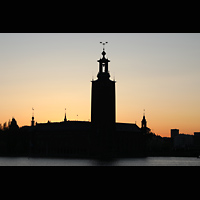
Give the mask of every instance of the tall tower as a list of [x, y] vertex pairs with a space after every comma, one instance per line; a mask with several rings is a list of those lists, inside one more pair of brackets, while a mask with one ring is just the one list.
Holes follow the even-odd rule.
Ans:
[[[91, 107], [91, 117], [92, 129], [92, 133], [95, 138], [95, 149], [100, 155], [105, 156], [106, 156], [112, 153], [113, 149], [114, 140], [115, 126], [115, 120], [116, 116], [115, 115], [115, 81], [110, 80], [110, 75], [108, 69], [108, 63], [111, 61], [105, 57], [106, 53], [104, 48], [103, 46], [102, 58], [101, 58], [96, 62], [99, 62], [99, 71], [97, 75], [98, 80], [93, 80], [92, 83]], [[102, 44], [105, 45], [105, 43]]]

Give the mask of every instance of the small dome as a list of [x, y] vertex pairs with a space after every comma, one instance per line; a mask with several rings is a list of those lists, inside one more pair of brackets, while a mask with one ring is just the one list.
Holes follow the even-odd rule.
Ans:
[[105, 56], [106, 54], [106, 53], [103, 49], [102, 55]]

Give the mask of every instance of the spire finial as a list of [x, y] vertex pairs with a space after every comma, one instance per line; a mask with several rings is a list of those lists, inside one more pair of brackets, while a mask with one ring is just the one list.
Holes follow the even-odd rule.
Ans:
[[105, 44], [109, 43], [107, 42], [101, 42], [99, 43], [103, 45], [103, 52], [105, 50], [104, 45], [105, 47]]
[[143, 111], [143, 116], [145, 116], [145, 108]]

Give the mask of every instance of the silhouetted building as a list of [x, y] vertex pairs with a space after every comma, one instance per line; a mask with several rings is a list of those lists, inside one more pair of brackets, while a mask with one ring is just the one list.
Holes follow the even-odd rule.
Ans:
[[85, 156], [92, 157], [101, 157], [105, 158], [114, 157], [120, 157], [143, 156], [145, 148], [145, 134], [149, 129], [144, 115], [141, 129], [136, 124], [120, 123], [116, 123], [115, 104], [115, 81], [110, 80], [110, 75], [108, 69], [108, 64], [110, 61], [105, 57], [106, 53], [103, 47], [102, 58], [98, 59], [99, 65], [99, 71], [97, 76], [97, 80], [92, 80], [91, 109], [91, 122], [75, 121], [71, 121], [67, 120], [66, 113], [65, 111], [64, 122], [56, 122], [52, 123], [48, 121], [48, 123], [36, 123], [36, 125], [31, 127], [30, 132], [30, 151], [32, 155], [49, 156], [47, 155], [56, 156], [79, 157]]
[[141, 122], [141, 130], [143, 134], [147, 134], [150, 133], [150, 130], [147, 126], [147, 121], [145, 117], [145, 112], [143, 115], [143, 118]]
[[115, 142], [115, 152], [116, 150], [117, 157], [130, 157], [145, 156], [146, 154], [145, 149], [146, 151], [146, 140], [145, 136], [142, 132], [140, 128], [135, 124], [125, 123], [116, 123]]
[[186, 150], [192, 149], [194, 146], [194, 137], [193, 135], [181, 134], [179, 133], [179, 129], [171, 129], [171, 136], [172, 142], [172, 146], [175, 151], [180, 150], [178, 151], [183, 150], [185, 151]]
[[36, 156], [43, 156], [66, 157], [89, 157], [89, 139], [91, 127], [91, 122], [75, 121], [64, 121], [62, 122], [57, 122], [37, 123], [36, 126], [32, 127], [30, 140], [31, 146], [30, 151], [31, 155]]
[[147, 126], [147, 122], [145, 118], [145, 116], [144, 114], [142, 121], [141, 122], [141, 126], [142, 128], [146, 128]]
[[173, 142], [174, 148], [177, 149], [188, 149], [192, 147], [194, 143], [193, 136], [193, 135], [180, 134], [176, 136], [175, 135]]
[[[111, 61], [105, 57], [106, 53], [103, 47], [102, 58], [98, 59], [99, 65], [99, 71], [97, 75], [97, 80], [92, 80], [91, 107], [91, 122], [87, 121], [73, 121], [67, 120], [66, 113], [66, 108], [65, 111], [64, 120], [60, 122], [35, 123], [34, 114], [32, 112], [32, 117], [31, 126], [25, 126], [21, 128], [19, 134], [10, 134], [6, 137], [2, 134], [3, 141], [0, 143], [4, 148], [0, 153], [6, 152], [10, 155], [19, 154], [19, 155], [38, 156], [71, 157], [75, 157], [106, 158], [144, 156], [146, 148], [146, 136], [150, 130], [147, 126], [147, 122], [144, 114], [142, 121], [142, 126], [140, 129], [136, 124], [126, 123], [116, 123], [115, 86], [115, 81], [110, 80], [110, 75], [108, 69], [108, 63]], [[10, 128], [14, 130], [19, 129], [15, 120], [13, 117]]]
[[179, 129], [171, 129], [171, 138], [174, 138], [179, 135]]
[[115, 81], [110, 80], [110, 75], [108, 69], [108, 63], [111, 61], [107, 59], [109, 58], [105, 58], [106, 53], [103, 48], [102, 56], [104, 56], [98, 60], [99, 64], [99, 69], [98, 76], [97, 74], [98, 79], [92, 81], [92, 85], [91, 108], [91, 113], [92, 133], [94, 138], [95, 136], [96, 140], [96, 141], [94, 145], [94, 151], [96, 151], [100, 153], [100, 154], [104, 154], [109, 155], [109, 153], [112, 153], [114, 146], [113, 141], [114, 143], [115, 123]]
[[194, 132], [194, 147], [197, 152], [198, 157], [200, 154], [200, 132]]
[[66, 110], [65, 108], [65, 113], [64, 122], [67, 122], [66, 114]]

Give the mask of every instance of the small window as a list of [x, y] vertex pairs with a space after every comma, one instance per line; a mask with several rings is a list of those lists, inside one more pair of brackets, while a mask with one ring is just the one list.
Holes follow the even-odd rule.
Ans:
[[102, 72], [105, 72], [105, 63], [102, 63]]

